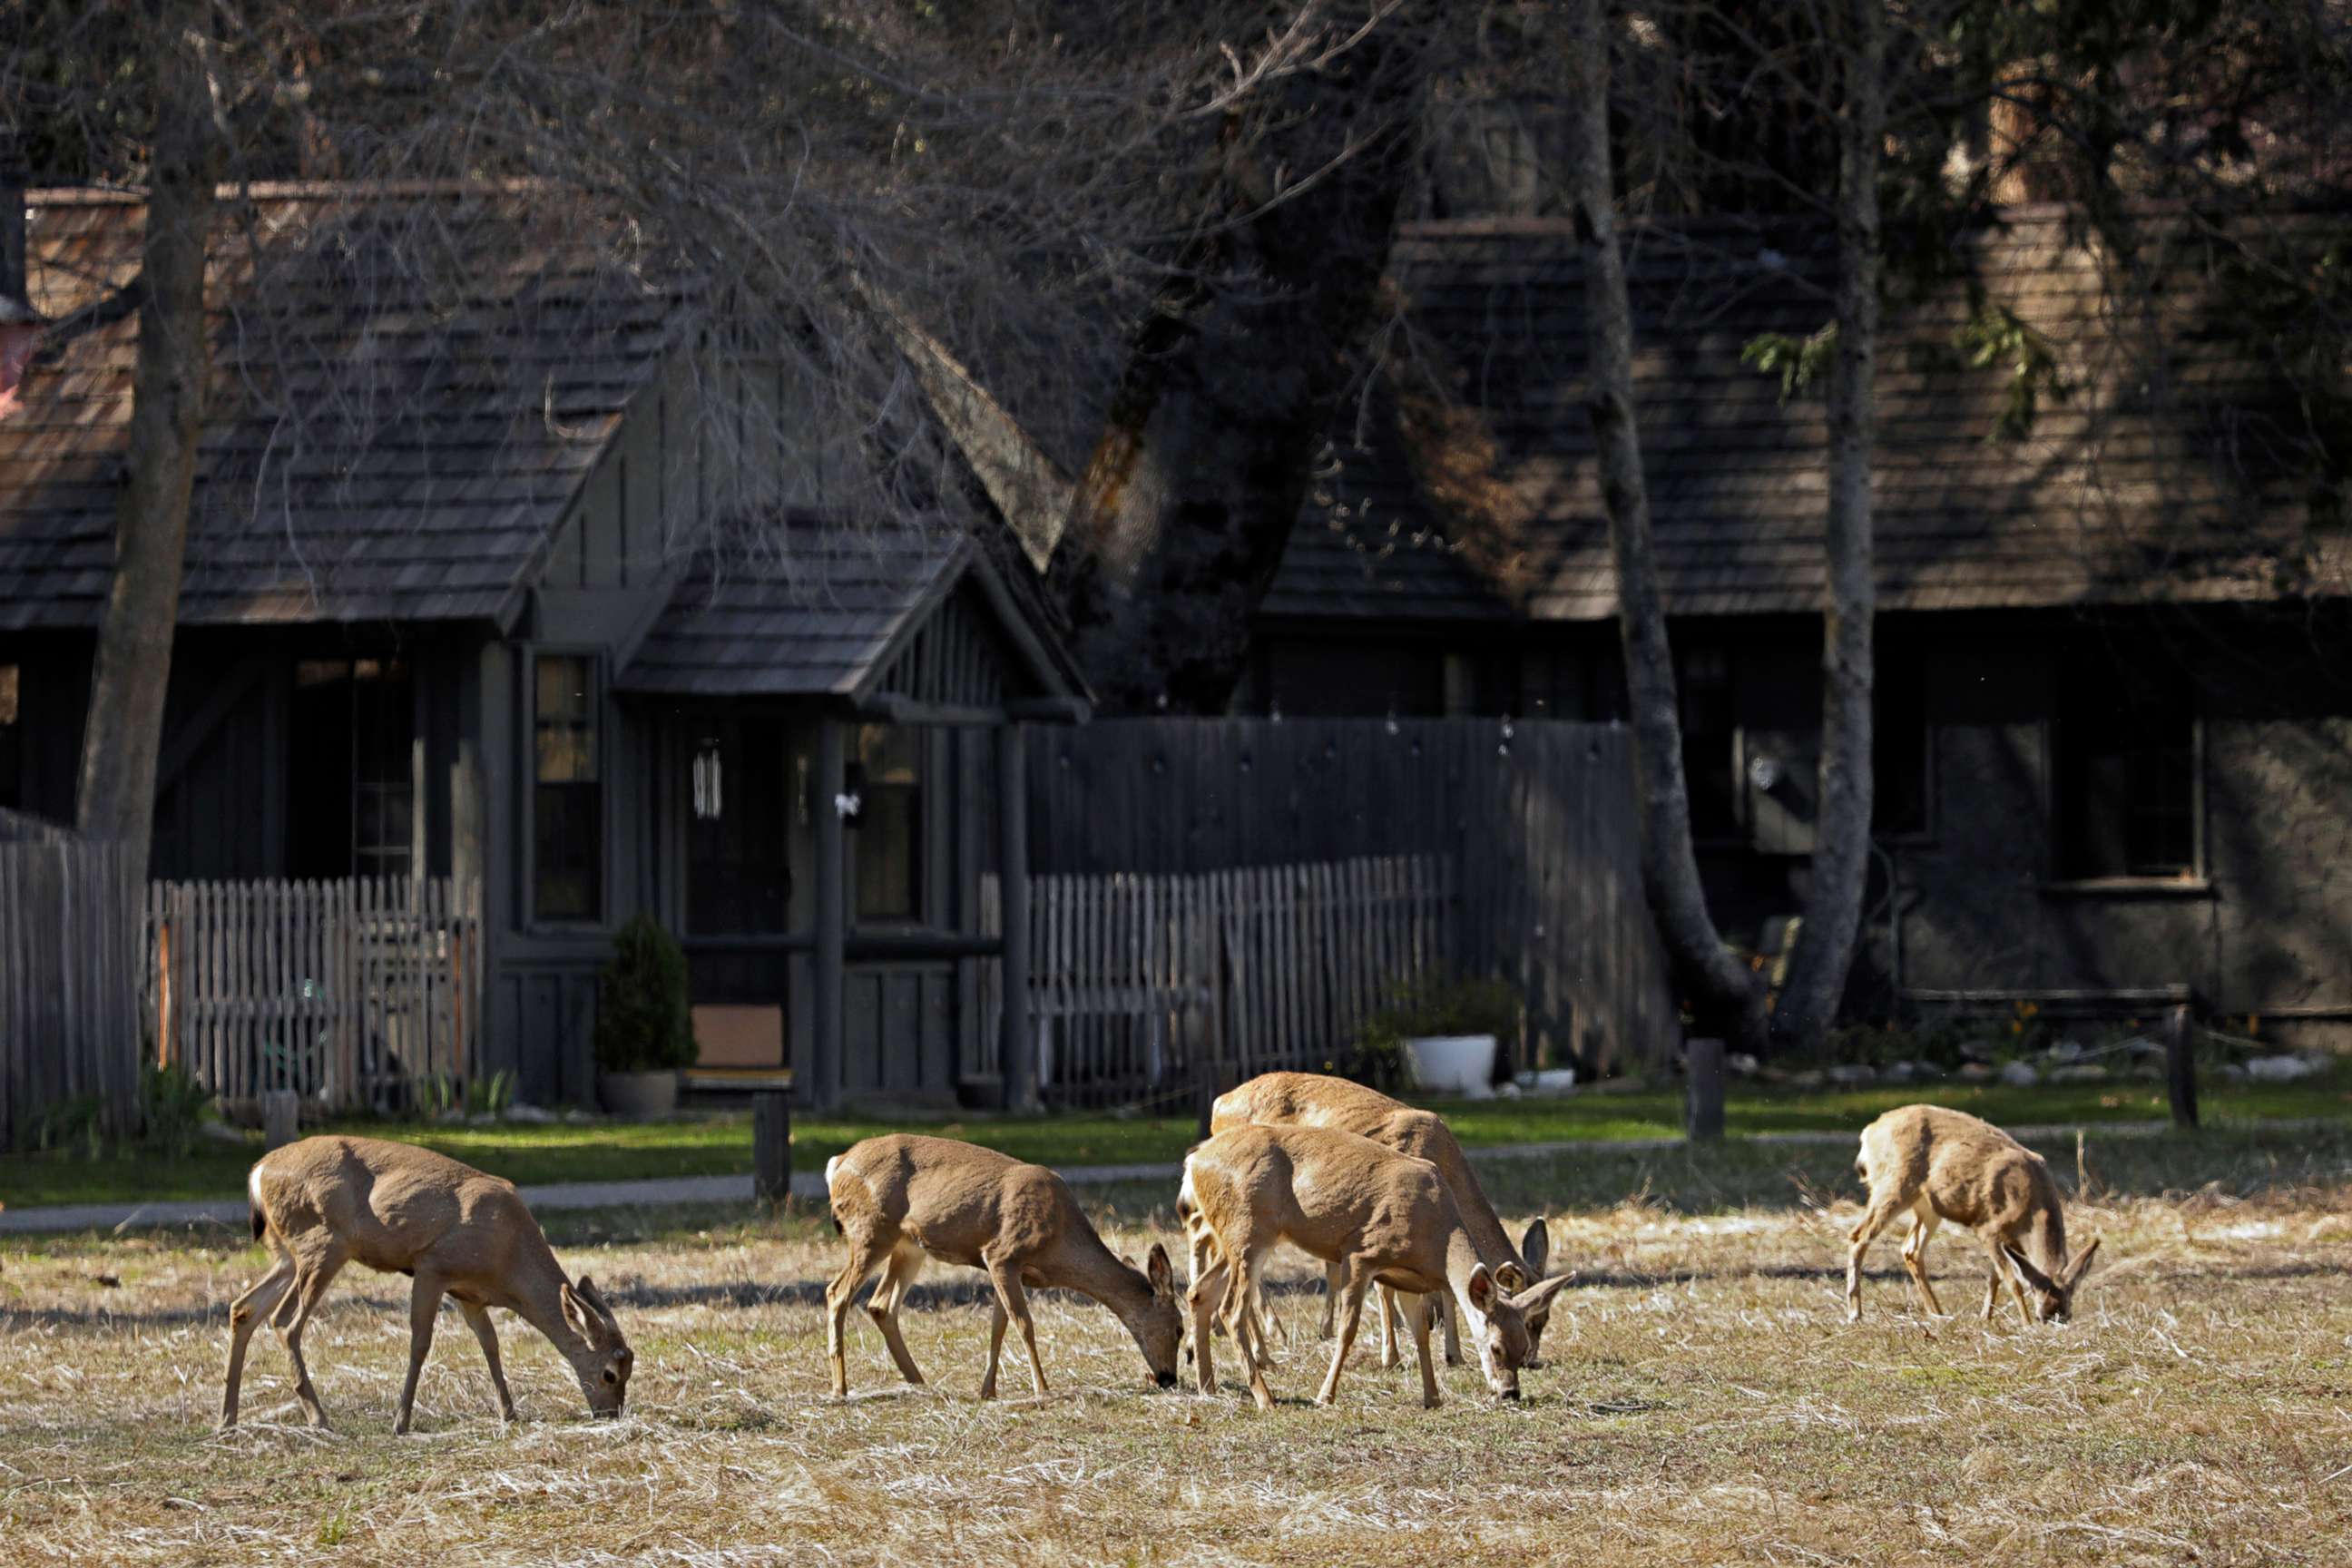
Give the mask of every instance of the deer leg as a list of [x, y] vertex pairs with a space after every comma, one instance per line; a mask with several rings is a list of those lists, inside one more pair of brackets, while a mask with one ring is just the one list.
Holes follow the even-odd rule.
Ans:
[[927, 1257], [919, 1247], [902, 1240], [892, 1253], [885, 1278], [869, 1300], [866, 1310], [879, 1330], [906, 1383], [920, 1386], [925, 1380], [910, 1355], [900, 1331], [898, 1315], [907, 1292], [922, 1268]]
[[412, 1291], [410, 1359], [396, 1413], [394, 1435], [405, 1435], [411, 1428], [415, 1391], [432, 1342], [437, 1315], [445, 1288], [438, 1275], [422, 1267], [415, 1274]]
[[230, 1308], [232, 1340], [227, 1363], [219, 1429], [225, 1431], [235, 1427], [237, 1419], [241, 1377], [251, 1335], [271, 1313], [297, 1276], [290, 1258], [280, 1255], [268, 1274], [235, 1300]]
[[2007, 1261], [1997, 1241], [1988, 1238], [1986, 1242], [1991, 1267], [1982, 1313], [1983, 1321], [1990, 1322], [1996, 1316], [2001, 1289], [2010, 1273]]
[[1924, 1260], [1925, 1249], [1940, 1222], [1933, 1210], [1923, 1205], [1915, 1214], [1912, 1227], [1902, 1250], [1902, 1258], [1930, 1316], [1942, 1317], [1941, 1307], [1933, 1291]]
[[1032, 1368], [1034, 1391], [1040, 1398], [1049, 1392], [1037, 1347], [1034, 1321], [1029, 1310], [1018, 1265], [1002, 1257], [984, 1260], [1003, 1309], [1020, 1329]]
[[1252, 1395], [1259, 1409], [1271, 1408], [1275, 1402], [1265, 1378], [1265, 1368], [1257, 1354], [1255, 1328], [1246, 1322], [1247, 1310], [1234, 1311], [1232, 1304], [1237, 1297], [1244, 1304], [1259, 1285], [1265, 1248], [1254, 1240], [1239, 1247], [1227, 1247], [1228, 1258], [1234, 1258], [1235, 1279], [1228, 1292], [1228, 1318], [1235, 1333], [1237, 1351], [1244, 1358]]
[[1402, 1359], [1399, 1342], [1399, 1321], [1402, 1314], [1410, 1309], [1402, 1305], [1396, 1292], [1385, 1284], [1377, 1287], [1381, 1334], [1381, 1350], [1380, 1364], [1384, 1370], [1392, 1369], [1400, 1364]]
[[826, 1293], [827, 1326], [827, 1350], [833, 1381], [834, 1397], [845, 1398], [847, 1394], [845, 1337], [846, 1313], [856, 1290], [890, 1253], [891, 1245], [864, 1234], [849, 1237], [849, 1257], [842, 1270], [828, 1284]]
[[1329, 1339], [1335, 1331], [1336, 1312], [1339, 1298], [1344, 1287], [1344, 1268], [1339, 1262], [1327, 1262], [1325, 1281], [1327, 1287], [1318, 1332], [1318, 1338]]
[[1405, 1304], [1407, 1321], [1413, 1337], [1423, 1384], [1423, 1406], [1429, 1409], [1438, 1408], [1442, 1403], [1442, 1394], [1434, 1369], [1430, 1335], [1430, 1319], [1442, 1304], [1440, 1297], [1424, 1295], [1408, 1299]]
[[[1221, 1311], [1230, 1282], [1230, 1270], [1223, 1257], [1195, 1248], [1196, 1268], [1187, 1299], [1192, 1319], [1198, 1389], [1204, 1394], [1213, 1394], [1217, 1387], [1213, 1368], [1212, 1344], [1212, 1321]], [[1204, 1257], [1210, 1260], [1205, 1269], [1197, 1266]]]
[[1874, 1194], [1861, 1220], [1851, 1233], [1846, 1289], [1849, 1321], [1859, 1321], [1861, 1315], [1860, 1297], [1862, 1263], [1870, 1242], [1907, 1206], [1907, 1203], [1883, 1201]]
[[502, 1362], [495, 1328], [486, 1306], [459, 1299], [459, 1306], [480, 1347], [497, 1394], [501, 1420], [510, 1424], [517, 1419], [517, 1413], [502, 1367]]
[[1371, 1282], [1370, 1271], [1358, 1271], [1351, 1264], [1349, 1269], [1339, 1310], [1338, 1338], [1329, 1369], [1315, 1403], [1327, 1407], [1334, 1401], [1339, 1375], [1359, 1328], [1363, 1301]]
[[1442, 1330], [1444, 1362], [1450, 1367], [1457, 1367], [1465, 1363], [1458, 1332], [1457, 1321], [1450, 1294], [1441, 1293], [1433, 1297], [1432, 1313]]
[[281, 1327], [281, 1337], [296, 1374], [295, 1393], [311, 1425], [324, 1429], [329, 1423], [311, 1380], [301, 1350], [301, 1338], [310, 1317], [345, 1259], [339, 1250], [326, 1251], [300, 1263], [292, 1295], [281, 1302], [275, 1318], [287, 1320]]
[[1009, 1320], [1001, 1300], [992, 1300], [988, 1362], [978, 1396], [984, 1401], [995, 1398], [1002, 1348]]

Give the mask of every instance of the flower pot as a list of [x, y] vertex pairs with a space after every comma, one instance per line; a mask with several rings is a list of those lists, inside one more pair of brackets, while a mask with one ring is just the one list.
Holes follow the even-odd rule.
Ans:
[[1492, 1075], [1497, 1049], [1496, 1037], [1486, 1035], [1412, 1037], [1405, 1042], [1415, 1086], [1423, 1092], [1454, 1095], [1474, 1099], [1492, 1097]]
[[634, 1119], [647, 1119], [668, 1114], [676, 1110], [678, 1089], [678, 1073], [674, 1069], [620, 1073], [601, 1071], [597, 1079], [599, 1102], [609, 1114]]

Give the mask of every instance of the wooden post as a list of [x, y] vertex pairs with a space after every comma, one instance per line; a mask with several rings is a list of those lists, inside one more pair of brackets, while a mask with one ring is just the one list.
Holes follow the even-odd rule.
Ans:
[[1005, 725], [998, 731], [998, 769], [1002, 957], [1000, 994], [1002, 1005], [1000, 1068], [1004, 1108], [1021, 1112], [1037, 1108], [1034, 1067], [1035, 1042], [1031, 1021], [1030, 1002], [1027, 795], [1024, 736], [1019, 725]]
[[791, 1196], [790, 1114], [788, 1091], [763, 1089], [753, 1093], [753, 1179], [755, 1198], [763, 1203], [781, 1204]]
[[267, 1150], [273, 1151], [299, 1139], [299, 1095], [291, 1089], [276, 1089], [264, 1092], [261, 1097]]
[[2189, 1005], [2184, 1003], [2172, 1005], [2167, 1016], [2165, 1034], [2168, 1091], [2173, 1121], [2177, 1127], [2194, 1130], [2199, 1124], [2193, 1041]]
[[1717, 1038], [1696, 1038], [1687, 1041], [1686, 1137], [1693, 1142], [1718, 1142], [1724, 1135], [1724, 1095], [1725, 1042]]
[[820, 720], [813, 787], [815, 947], [813, 954], [809, 1104], [817, 1110], [831, 1110], [836, 1103], [843, 1077], [845, 953], [847, 916], [845, 888], [845, 834], [840, 800], [845, 786], [845, 733], [841, 721], [829, 715]]

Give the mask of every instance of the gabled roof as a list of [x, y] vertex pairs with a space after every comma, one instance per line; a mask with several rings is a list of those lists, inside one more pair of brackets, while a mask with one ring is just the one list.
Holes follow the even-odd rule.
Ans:
[[[1881, 607], [1895, 610], [2340, 595], [2352, 591], [2344, 531], [2314, 515], [2304, 479], [2278, 456], [2295, 436], [2280, 369], [2233, 329], [2243, 297], [2219, 286], [2233, 250], [2182, 220], [2145, 223], [2136, 264], [2161, 284], [2161, 303], [2148, 315], [2116, 300], [2068, 212], [2022, 208], [1967, 241], [1958, 258], [1986, 300], [2012, 312], [2053, 350], [2070, 392], [2042, 404], [2023, 439], [1992, 439], [2009, 388], [2006, 363], [1974, 367], [1954, 345], [1973, 308], [1959, 279], [1885, 310], [1877, 373], [1876, 562]], [[1586, 412], [1582, 277], [1573, 233], [1559, 222], [1495, 222], [1408, 225], [1392, 262], [1411, 305], [1404, 347], [1392, 355], [1372, 440], [1340, 432], [1338, 470], [1314, 487], [1263, 611], [1277, 617], [1593, 620], [1615, 614], [1615, 574]], [[1670, 612], [1695, 615], [1818, 611], [1824, 598], [1825, 426], [1819, 387], [1783, 403], [1779, 377], [1741, 363], [1741, 348], [1764, 332], [1806, 337], [1830, 321], [1834, 252], [1820, 227], [1697, 223], [1639, 226], [1626, 237], [1636, 336], [1636, 388], [1659, 567]], [[1399, 398], [1442, 386], [1458, 418], [1398, 417]], [[2322, 239], [2352, 230], [2345, 219], [2286, 218], [2276, 230]]]
[[[620, 229], [583, 218], [581, 205], [522, 186], [258, 186], [224, 189], [208, 286], [215, 374], [192, 513], [182, 605], [184, 624], [509, 617], [630, 401], [671, 352], [684, 320], [677, 292], [642, 272]], [[0, 423], [0, 626], [94, 625], [109, 586], [117, 479], [125, 447], [135, 359], [136, 315], [120, 293], [140, 269], [144, 205], [136, 195], [45, 190], [29, 196], [28, 293], [51, 325], [43, 359], [24, 384], [24, 406]]]
[[[758, 553], [698, 556], [616, 679], [616, 689], [641, 694], [830, 697], [867, 707], [892, 694], [976, 710], [1024, 698], [1082, 704], [1087, 689], [1053, 633], [1000, 578], [986, 552], [967, 532], [946, 526], [877, 525], [794, 516], [758, 531]], [[940, 627], [940, 651], [908, 658], [921, 633]]]

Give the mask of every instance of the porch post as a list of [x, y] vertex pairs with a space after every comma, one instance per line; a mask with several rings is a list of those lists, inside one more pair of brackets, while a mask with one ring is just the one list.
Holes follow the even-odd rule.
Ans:
[[819, 720], [813, 792], [815, 943], [812, 966], [812, 1032], [808, 1103], [819, 1110], [835, 1106], [843, 1079], [845, 952], [846, 924], [844, 821], [838, 800], [845, 789], [845, 735], [841, 721], [828, 714]]
[[1029, 858], [1026, 827], [1025, 754], [1021, 726], [1008, 723], [998, 730], [998, 763], [1002, 959], [1002, 1006], [1000, 1066], [1004, 1106], [1016, 1111], [1035, 1109], [1038, 1101], [1034, 1068], [1034, 1040], [1029, 998], [1028, 902]]

